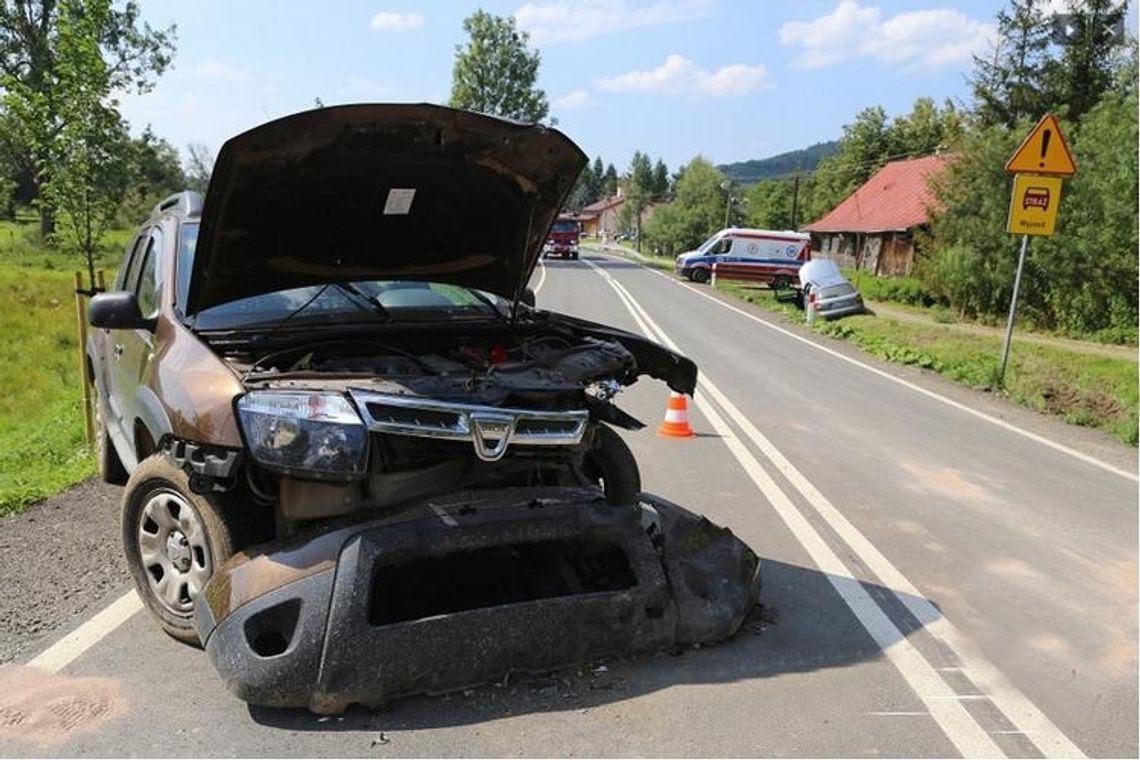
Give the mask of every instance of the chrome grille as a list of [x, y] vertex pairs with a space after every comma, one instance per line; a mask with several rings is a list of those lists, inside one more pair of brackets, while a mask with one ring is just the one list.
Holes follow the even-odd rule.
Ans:
[[383, 394], [351, 389], [351, 394], [368, 428], [374, 432], [447, 440], [470, 441], [479, 459], [491, 462], [501, 460], [510, 445], [572, 446], [581, 442], [589, 414], [584, 410], [562, 412], [507, 408], [449, 402], [430, 399]]

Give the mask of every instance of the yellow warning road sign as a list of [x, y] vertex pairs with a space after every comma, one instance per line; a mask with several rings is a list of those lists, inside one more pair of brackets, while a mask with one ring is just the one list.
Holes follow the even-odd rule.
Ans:
[[1044, 174], [1068, 177], [1076, 173], [1076, 165], [1058, 122], [1052, 114], [1045, 114], [1005, 165], [1007, 173], [1015, 174], [1022, 173]]
[[1011, 233], [1029, 235], [1050, 235], [1054, 233], [1056, 220], [1061, 198], [1062, 181], [1060, 177], [1020, 174], [1015, 177], [1007, 225], [1007, 230]]

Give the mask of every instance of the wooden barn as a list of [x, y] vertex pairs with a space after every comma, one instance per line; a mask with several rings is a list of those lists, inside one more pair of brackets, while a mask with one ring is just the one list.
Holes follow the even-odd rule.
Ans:
[[940, 174], [953, 159], [953, 155], [934, 155], [890, 162], [825, 216], [803, 228], [812, 234], [813, 257], [834, 259], [842, 266], [870, 271], [877, 275], [905, 275], [911, 272], [914, 261], [914, 231], [928, 224], [930, 211], [938, 203], [930, 187], [930, 180]]

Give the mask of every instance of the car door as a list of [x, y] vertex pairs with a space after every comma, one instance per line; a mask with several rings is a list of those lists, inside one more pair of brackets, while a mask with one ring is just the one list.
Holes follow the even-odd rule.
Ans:
[[[107, 430], [117, 450], [127, 445], [122, 436], [121, 423], [123, 412], [119, 397], [115, 391], [118, 362], [115, 349], [117, 339], [113, 330], [102, 328], [94, 335], [92, 356], [94, 361], [94, 370], [101, 409], [100, 413], [104, 419]], [[132, 277], [132, 269], [139, 267], [149, 234], [145, 230], [138, 233], [127, 248], [121, 265], [110, 290], [114, 292], [127, 290], [126, 284]]]
[[[111, 397], [118, 407], [118, 431], [127, 445], [127, 456], [120, 455], [126, 467], [131, 468], [136, 460], [137, 445], [135, 420], [140, 418], [139, 388], [153, 353], [154, 335], [148, 330], [131, 329], [110, 331], [111, 357]], [[161, 230], [152, 227], [140, 241], [140, 247], [135, 253], [121, 289], [136, 293], [143, 317], [154, 317], [158, 312], [157, 270], [162, 241]]]

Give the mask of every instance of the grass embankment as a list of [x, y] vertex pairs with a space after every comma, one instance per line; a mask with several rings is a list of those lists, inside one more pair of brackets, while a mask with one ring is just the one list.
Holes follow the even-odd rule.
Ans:
[[[998, 336], [964, 334], [941, 324], [918, 324], [870, 315], [857, 315], [833, 321], [818, 321], [812, 325], [817, 332], [851, 342], [870, 355], [893, 362], [930, 369], [950, 379], [977, 389], [1000, 392], [1019, 404], [1064, 418], [1067, 422], [1104, 430], [1136, 447], [1138, 435], [1137, 409], [1140, 404], [1136, 362], [1125, 359], [1094, 356], [1064, 348], [1018, 342], [1016, 336], [1002, 387], [998, 387], [997, 377], [1002, 340]], [[803, 313], [792, 304], [777, 302], [771, 289], [721, 282], [717, 288], [767, 309], [785, 314], [789, 320], [803, 323]]]
[[[85, 442], [83, 422], [73, 272], [84, 267], [80, 258], [52, 252], [36, 242], [31, 226], [0, 222], [0, 337], [0, 467], [0, 515], [17, 511], [95, 473], [94, 459]], [[100, 262], [101, 267], [113, 266], [130, 233], [120, 232], [107, 236], [107, 253]]]

